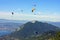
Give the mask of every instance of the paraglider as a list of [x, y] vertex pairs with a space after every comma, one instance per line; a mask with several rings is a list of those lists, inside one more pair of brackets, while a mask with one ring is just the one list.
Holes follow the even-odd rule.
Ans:
[[34, 13], [36, 9], [36, 3], [34, 1], [33, 3], [32, 14], [33, 12], [35, 16], [36, 14]]
[[36, 30], [35, 34], [37, 35], [38, 33]]
[[21, 10], [21, 12], [22, 14], [24, 10]]
[[32, 5], [35, 7], [36, 7], [36, 4]]
[[35, 8], [32, 8], [32, 12], [36, 11], [35, 10]]
[[23, 10], [20, 11], [23, 12]]
[[34, 34], [37, 35], [40, 33], [36, 31], [35, 30]]
[[13, 11], [12, 14], [13, 15], [14, 15]]
[[33, 6], [36, 7], [36, 3], [33, 2]]

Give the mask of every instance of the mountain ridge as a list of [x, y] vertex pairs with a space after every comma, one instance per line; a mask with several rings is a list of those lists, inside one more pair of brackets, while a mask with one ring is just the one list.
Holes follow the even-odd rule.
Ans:
[[[47, 31], [54, 30], [52, 31], [57, 31], [55, 30], [59, 28], [57, 27], [47, 23], [43, 23], [41, 22], [35, 21], [35, 23], [27, 22], [27, 23], [22, 26], [24, 26], [23, 29], [22, 29], [17, 32], [16, 32], [14, 36], [16, 35], [17, 36], [16, 34], [18, 34], [18, 35], [26, 37], [36, 34], [35, 32], [38, 32], [36, 33], [41, 34]], [[47, 26], [47, 27], [46, 28], [46, 26]], [[52, 26], [54, 27], [51, 27]]]

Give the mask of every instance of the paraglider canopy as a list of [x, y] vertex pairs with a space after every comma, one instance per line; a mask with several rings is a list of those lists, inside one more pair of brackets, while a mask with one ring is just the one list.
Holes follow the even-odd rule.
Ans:
[[32, 8], [32, 12], [36, 11], [35, 10], [35, 8]]
[[34, 7], [36, 7], [36, 2], [32, 2]]
[[14, 15], [13, 11], [12, 14], [13, 15]]
[[[36, 8], [36, 3], [34, 1], [33, 4], [32, 13], [35, 12]], [[34, 15], [35, 15], [35, 14], [34, 13]]]
[[20, 11], [23, 12], [23, 10]]
[[34, 34], [37, 35], [40, 33], [36, 31], [35, 30]]

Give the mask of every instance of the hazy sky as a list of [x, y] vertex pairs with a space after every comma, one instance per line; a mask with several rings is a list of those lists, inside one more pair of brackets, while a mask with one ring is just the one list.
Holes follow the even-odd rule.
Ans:
[[[0, 19], [4, 19], [15, 20], [36, 20], [49, 21], [60, 21], [60, 0], [0, 0]], [[33, 13], [31, 11], [33, 7], [36, 9]], [[12, 10], [15, 14], [13, 15], [11, 15]], [[36, 15], [34, 15], [35, 12]], [[23, 9], [23, 13], [22, 11]], [[34, 6], [35, 5], [37, 6]]]

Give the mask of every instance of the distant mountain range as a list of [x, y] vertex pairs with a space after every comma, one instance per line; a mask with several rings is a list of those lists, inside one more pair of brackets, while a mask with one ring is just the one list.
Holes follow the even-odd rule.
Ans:
[[47, 22], [50, 24], [54, 25], [58, 27], [60, 27], [60, 22]]
[[3, 28], [1, 29], [6, 28], [17, 28], [23, 24], [27, 22], [26, 21], [18, 20], [10, 20], [4, 19], [0, 19], [0, 29]]
[[53, 25], [47, 23], [36, 21], [30, 21], [32, 22], [27, 22], [27, 23], [22, 25], [22, 26], [19, 27], [21, 28], [15, 29], [17, 30], [9, 35], [7, 35], [8, 39], [6, 37], [5, 35], [3, 38], [5, 37], [6, 39], [7, 40], [9, 39], [13, 40], [12, 39], [25, 40], [25, 38], [28, 39], [26, 38], [30, 38], [34, 36], [35, 38], [35, 36], [39, 36], [45, 34], [49, 33], [47, 34], [51, 35], [50, 34], [54, 35], [56, 31], [59, 31], [60, 29], [60, 28], [57, 27]]
[[28, 21], [22, 20], [10, 20], [4, 19], [0, 19], [0, 23], [12, 22], [15, 23], [26, 23]]
[[[27, 22], [29, 21], [23, 20], [10, 20], [4, 19], [0, 19], [0, 23], [22, 23], [22, 24]], [[53, 25], [60, 27], [60, 22], [53, 22], [47, 21], [43, 21], [41, 22], [46, 22]]]
[[11, 20], [1, 19], [0, 19], [0, 36], [3, 35], [8, 34], [15, 30], [20, 26], [25, 23], [22, 21]]

